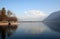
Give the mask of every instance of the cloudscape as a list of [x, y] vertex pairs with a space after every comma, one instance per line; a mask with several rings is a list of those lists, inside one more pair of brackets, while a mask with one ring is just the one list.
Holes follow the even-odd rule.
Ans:
[[36, 21], [39, 20], [37, 21], [42, 21], [43, 20], [49, 15], [53, 12], [56, 11], [60, 10], [60, 1], [59, 3], [60, 0], [56, 1], [58, 0], [0, 0], [0, 10], [3, 6], [4, 8], [5, 6], [6, 10], [10, 10], [14, 13], [15, 13], [19, 20], [20, 18], [20, 21], [34, 21], [32, 20]]

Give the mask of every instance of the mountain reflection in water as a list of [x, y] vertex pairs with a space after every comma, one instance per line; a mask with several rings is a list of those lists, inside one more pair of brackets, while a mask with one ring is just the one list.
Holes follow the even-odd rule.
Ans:
[[44, 24], [48, 26], [51, 30], [56, 32], [60, 32], [60, 22], [45, 22]]
[[8, 25], [6, 26], [5, 24], [4, 26], [0, 26], [0, 31], [1, 39], [5, 39], [7, 35], [9, 38], [16, 30], [17, 29], [17, 25], [10, 25], [12, 26]]
[[0, 38], [3, 39], [60, 39], [60, 22], [45, 22], [47, 23], [43, 22], [19, 22], [21, 23], [17, 26], [18, 25], [12, 26], [0, 26]]

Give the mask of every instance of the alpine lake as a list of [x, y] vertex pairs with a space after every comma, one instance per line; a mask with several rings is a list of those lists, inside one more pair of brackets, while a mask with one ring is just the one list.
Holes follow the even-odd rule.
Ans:
[[5, 25], [1, 26], [0, 24], [0, 39], [60, 39], [60, 22], [21, 22], [17, 25]]

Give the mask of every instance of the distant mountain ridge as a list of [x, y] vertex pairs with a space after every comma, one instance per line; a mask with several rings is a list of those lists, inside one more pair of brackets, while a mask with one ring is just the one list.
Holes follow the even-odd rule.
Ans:
[[55, 11], [57, 12], [54, 12], [47, 17], [44, 21], [60, 21], [60, 11]]

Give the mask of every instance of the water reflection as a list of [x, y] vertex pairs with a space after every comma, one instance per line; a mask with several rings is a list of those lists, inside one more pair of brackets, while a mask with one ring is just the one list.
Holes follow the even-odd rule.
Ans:
[[[23, 22], [18, 25], [18, 28], [17, 28], [17, 25], [14, 26], [0, 26], [0, 38], [2, 38], [2, 39], [57, 39], [60, 38], [60, 33], [57, 33], [57, 32], [60, 32], [60, 23], [57, 22], [55, 23], [55, 22], [49, 22], [49, 23], [41, 23], [41, 22], [25, 22], [25, 23]], [[56, 32], [53, 32], [56, 31]], [[46, 25], [47, 25], [47, 26]], [[17, 30], [16, 30], [17, 29]], [[53, 30], [53, 31], [52, 30]], [[14, 34], [15, 33], [15, 34]]]
[[7, 35], [9, 38], [16, 30], [17, 29], [17, 25], [8, 25], [6, 26], [5, 24], [4, 26], [0, 26], [0, 31], [1, 39], [5, 39]]
[[[22, 24], [18, 27], [19, 33], [31, 34], [29, 35], [34, 34], [39, 34], [45, 31], [46, 29], [47, 31], [47, 27], [42, 23], [37, 22], [33, 23], [34, 22], [30, 22], [26, 23], [20, 23]], [[20, 30], [21, 30], [21, 31], [20, 32]]]
[[60, 22], [45, 22], [44, 24], [46, 25], [52, 30], [56, 32], [60, 32]]

